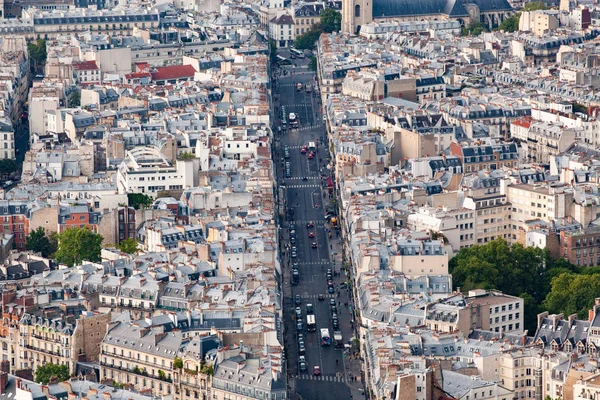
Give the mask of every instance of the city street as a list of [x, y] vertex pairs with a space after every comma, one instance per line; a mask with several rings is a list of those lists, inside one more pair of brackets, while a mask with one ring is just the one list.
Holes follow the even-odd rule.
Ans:
[[[281, 125], [281, 119], [284, 114], [287, 121], [290, 112], [296, 114], [299, 119], [298, 129], [275, 130], [278, 141], [275, 159], [278, 164], [278, 182], [283, 191], [286, 216], [281, 228], [282, 257], [284, 268], [284, 307], [286, 351], [288, 358], [288, 372], [292, 398], [315, 399], [349, 399], [354, 395], [349, 384], [351, 377], [345, 366], [348, 361], [344, 354], [348, 350], [334, 347], [330, 302], [335, 301], [344, 344], [354, 336], [350, 318], [348, 290], [339, 288], [344, 281], [344, 274], [340, 272], [341, 249], [337, 241], [338, 235], [325, 218], [329, 199], [325, 177], [329, 176], [327, 147], [323, 144], [326, 134], [318, 98], [313, 91], [307, 93], [306, 85], [314, 85], [314, 74], [306, 67], [309, 60], [291, 60], [299, 65], [280, 68], [274, 92], [277, 127]], [[307, 371], [300, 371], [298, 362], [299, 356], [297, 321], [295, 313], [295, 295], [301, 297], [303, 331], [305, 342]], [[313, 304], [317, 327], [316, 332], [306, 332], [306, 304]], [[326, 272], [329, 268], [335, 271], [334, 281], [335, 293], [328, 294]], [[319, 140], [313, 159], [301, 153], [302, 147]], [[331, 346], [321, 346], [320, 332], [321, 328], [328, 328], [332, 341]], [[292, 264], [298, 264], [299, 276], [299, 285], [291, 285]], [[296, 241], [292, 244], [289, 237], [291, 228], [296, 231]], [[314, 366], [320, 367], [320, 376], [314, 376]], [[285, 176], [286, 163], [289, 163], [289, 177]], [[303, 89], [298, 91], [296, 87], [297, 83], [302, 83]], [[292, 259], [293, 246], [298, 256]], [[288, 71], [287, 76], [280, 73], [284, 68]], [[325, 296], [323, 300], [318, 299], [319, 293]], [[285, 158], [285, 147], [290, 155]], [[312, 229], [306, 226], [314, 223]]]

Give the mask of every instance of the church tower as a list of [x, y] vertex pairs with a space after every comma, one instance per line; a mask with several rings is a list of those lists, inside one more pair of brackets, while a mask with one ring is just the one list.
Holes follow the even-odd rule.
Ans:
[[344, 33], [357, 34], [361, 26], [372, 21], [373, 20], [372, 13], [372, 4], [373, 0], [342, 0], [342, 30]]

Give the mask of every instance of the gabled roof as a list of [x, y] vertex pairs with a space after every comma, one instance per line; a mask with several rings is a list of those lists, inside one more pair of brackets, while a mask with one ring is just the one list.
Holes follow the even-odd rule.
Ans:
[[194, 77], [196, 71], [193, 66], [189, 65], [178, 65], [174, 66], [160, 67], [155, 69], [157, 71], [151, 72], [152, 78], [155, 81], [175, 79], [186, 78]]
[[92, 60], [93, 61], [85, 61], [78, 63], [73, 63], [73, 69], [78, 71], [87, 70], [97, 70], [98, 68], [96, 62]]

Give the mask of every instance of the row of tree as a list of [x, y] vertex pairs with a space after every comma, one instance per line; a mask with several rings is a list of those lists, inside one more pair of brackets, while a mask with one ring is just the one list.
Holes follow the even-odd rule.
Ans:
[[[48, 235], [42, 226], [27, 235], [26, 249], [41, 253], [43, 257], [51, 258], [62, 264], [70, 266], [77, 265], [84, 261], [98, 262], [101, 261], [101, 253], [103, 238], [100, 234], [93, 232], [86, 227], [82, 228], [72, 227], [65, 230], [59, 234], [53, 233]], [[138, 244], [136, 240], [132, 238], [127, 238], [119, 243], [116, 247], [125, 253], [132, 254], [138, 250]]]
[[600, 267], [583, 268], [574, 266], [563, 259], [553, 259], [547, 251], [534, 247], [524, 247], [519, 244], [509, 245], [504, 239], [497, 239], [485, 245], [462, 249], [450, 262], [450, 268], [455, 286], [460, 287], [463, 292], [473, 289], [496, 289], [510, 295], [518, 296], [524, 299], [525, 311], [525, 327], [531, 334], [537, 328], [537, 313], [547, 310], [553, 313], [578, 314], [580, 318], [585, 318], [596, 297], [600, 297]]

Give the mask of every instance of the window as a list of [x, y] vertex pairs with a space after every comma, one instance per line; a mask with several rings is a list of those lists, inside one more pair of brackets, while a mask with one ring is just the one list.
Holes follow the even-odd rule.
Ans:
[[356, 18], [360, 17], [360, 5], [356, 5], [355, 8], [354, 13], [354, 17]]

